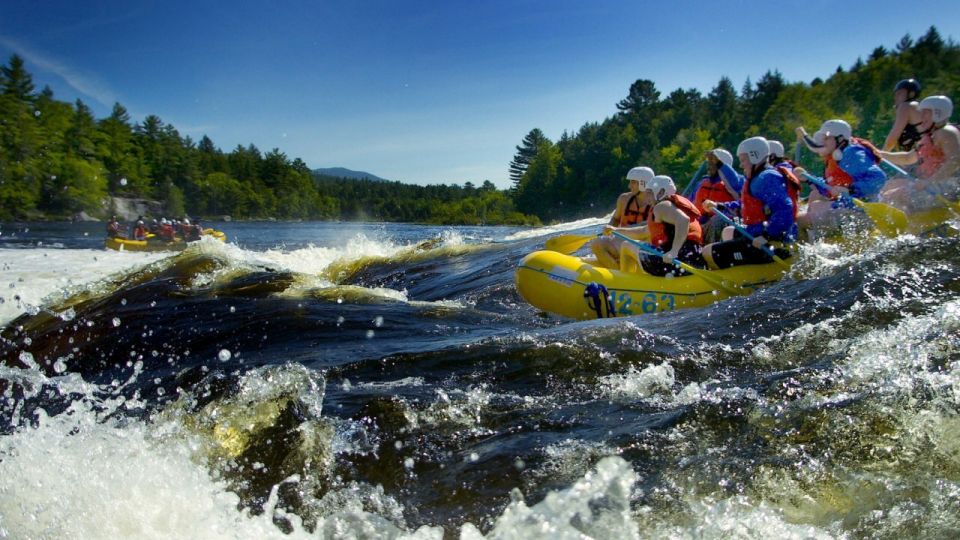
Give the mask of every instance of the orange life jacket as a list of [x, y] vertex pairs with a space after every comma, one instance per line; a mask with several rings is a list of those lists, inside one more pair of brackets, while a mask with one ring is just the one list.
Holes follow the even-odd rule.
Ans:
[[[768, 215], [765, 204], [759, 199], [753, 196], [750, 192], [750, 187], [751, 179], [746, 179], [741, 194], [741, 215], [744, 225], [747, 226], [762, 223], [767, 219]], [[796, 220], [799, 205], [798, 201], [801, 184], [798, 178], [787, 168], [782, 166], [778, 166], [774, 168], [783, 177], [787, 191], [793, 203], [793, 216]]]
[[710, 177], [704, 177], [695, 195], [694, 204], [698, 211], [703, 215], [709, 215], [713, 213], [706, 211], [702, 204], [707, 200], [711, 200], [718, 203], [729, 202], [737, 200], [727, 189], [725, 183], [721, 180], [715, 183], [710, 181]]
[[626, 204], [620, 219], [619, 226], [622, 227], [636, 225], [645, 219], [644, 209], [640, 207], [639, 199], [638, 198], [640, 194], [631, 194], [631, 195]]
[[[674, 194], [663, 200], [668, 200], [689, 218], [690, 223], [686, 239], [698, 243], [702, 243], [702, 229], [698, 219], [701, 215], [701, 213], [692, 202], [680, 195]], [[650, 243], [658, 248], [673, 241], [674, 228], [672, 225], [660, 222], [656, 222], [652, 208], [651, 208], [646, 217], [648, 230], [651, 238]]]
[[919, 158], [919, 162], [917, 166], [917, 173], [920, 178], [931, 178], [940, 168], [944, 164], [946, 156], [942, 149], [934, 143], [930, 129], [922, 134], [920, 141], [916, 144], [916, 151]]
[[844, 187], [849, 187], [853, 182], [852, 177], [842, 169], [832, 155], [828, 154], [825, 158], [826, 167], [825, 172], [825, 179], [827, 184], [831, 186]]

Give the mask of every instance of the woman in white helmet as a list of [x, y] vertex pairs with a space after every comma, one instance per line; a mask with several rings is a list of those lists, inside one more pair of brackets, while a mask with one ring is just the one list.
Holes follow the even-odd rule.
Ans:
[[959, 192], [957, 177], [960, 167], [960, 130], [948, 123], [953, 110], [952, 101], [946, 96], [939, 95], [925, 98], [920, 103], [922, 121], [920, 126], [921, 136], [914, 149], [907, 152], [880, 152], [882, 157], [897, 165], [906, 166], [916, 164], [916, 175], [919, 181], [913, 182], [907, 179], [894, 179], [887, 183], [881, 195], [881, 200], [898, 206], [908, 212], [931, 208], [939, 204], [938, 197], [956, 198]]
[[704, 262], [701, 255], [702, 243], [702, 230], [698, 220], [700, 213], [692, 202], [677, 193], [675, 185], [671, 177], [663, 175], [657, 175], [640, 187], [645, 191], [653, 206], [645, 217], [644, 227], [649, 235], [649, 244], [664, 252], [663, 258], [646, 255], [639, 255], [635, 246], [626, 243], [621, 246], [621, 270], [631, 271], [628, 262], [631, 258], [638, 259], [644, 271], [652, 275], [662, 276], [678, 271], [672, 263], [677, 259], [693, 266], [704, 267]]
[[615, 210], [608, 224], [604, 230], [604, 236], [591, 241], [590, 247], [600, 265], [609, 268], [619, 268], [620, 247], [624, 240], [610, 236], [611, 231], [616, 231], [639, 240], [646, 240], [646, 230], [639, 226], [643, 224], [650, 203], [641, 187], [656, 175], [651, 168], [642, 166], [630, 169], [626, 175], [629, 191], [622, 194], [618, 197]]
[[[745, 179], [739, 202], [721, 203], [707, 202], [704, 206], [714, 211], [739, 211], [745, 228], [755, 238], [752, 242], [741, 236], [735, 237], [732, 229], [725, 230], [726, 241], [710, 244], [704, 247], [703, 256], [711, 268], [725, 268], [737, 265], [768, 263], [773, 260], [762, 247], [770, 242], [785, 244], [795, 242], [797, 235], [796, 214], [798, 205], [799, 182], [788, 169], [771, 167], [768, 162], [769, 144], [764, 137], [751, 137], [741, 142], [737, 150], [738, 157]], [[791, 256], [787, 250], [776, 249], [776, 254], [782, 258]]]
[[[823, 182], [828, 186], [825, 192], [819, 188], [811, 193], [806, 213], [799, 216], [798, 223], [802, 229], [812, 230], [825, 228], [834, 229], [839, 226], [858, 221], [862, 213], [854, 210], [847, 195], [866, 201], [876, 201], [880, 190], [888, 178], [880, 167], [880, 151], [868, 141], [853, 137], [850, 124], [840, 118], [824, 121], [815, 138], [821, 142], [816, 151], [824, 159], [825, 169]], [[795, 172], [801, 175], [807, 171], [797, 166]]]

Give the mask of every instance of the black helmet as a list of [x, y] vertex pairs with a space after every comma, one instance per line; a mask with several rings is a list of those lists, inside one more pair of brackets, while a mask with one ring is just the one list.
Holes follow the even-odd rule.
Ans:
[[921, 84], [915, 79], [911, 78], [899, 81], [894, 88], [894, 92], [903, 89], [907, 90], [909, 100], [918, 96], [921, 90]]

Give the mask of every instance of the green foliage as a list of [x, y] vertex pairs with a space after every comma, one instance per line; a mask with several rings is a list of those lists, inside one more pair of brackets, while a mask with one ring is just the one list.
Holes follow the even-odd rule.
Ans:
[[[82, 212], [103, 217], [110, 206], [107, 196], [152, 198], [161, 202], [165, 216], [230, 217], [241, 219], [360, 219], [460, 224], [538, 223], [537, 218], [518, 214], [511, 198], [488, 181], [481, 186], [421, 186], [327, 178], [315, 179], [308, 166], [299, 157], [292, 160], [277, 148], [263, 155], [254, 145], [238, 145], [231, 153], [224, 153], [205, 135], [197, 144], [155, 115], [148, 116], [139, 124], [132, 123], [128, 111], [117, 102], [109, 117], [97, 121], [89, 108], [80, 99], [72, 104], [56, 100], [48, 87], [35, 95], [32, 80], [21, 58], [13, 55], [8, 66], [0, 67], [0, 220], [66, 218]], [[535, 147], [542, 135], [535, 129], [530, 135]]]
[[[601, 122], [586, 123], [576, 134], [564, 134], [556, 144], [540, 144], [536, 156], [528, 157], [529, 166], [511, 193], [518, 209], [546, 220], [564, 220], [599, 214], [597, 208], [610, 209], [617, 195], [627, 189], [623, 177], [632, 166], [645, 165], [672, 176], [681, 190], [699, 166], [706, 150], [720, 145], [732, 152], [745, 137], [760, 135], [783, 142], [788, 149], [794, 147], [796, 126], [804, 126], [811, 131], [830, 118], [846, 118], [857, 135], [881, 144], [893, 123], [892, 88], [899, 79], [917, 77], [923, 85], [923, 95], [960, 96], [960, 47], [951, 40], [944, 40], [933, 26], [915, 41], [907, 34], [891, 49], [878, 45], [866, 60], [852, 57], [849, 71], [839, 66], [835, 72], [807, 83], [787, 83], [778, 70], [764, 72], [754, 85], [749, 78], [738, 93], [728, 77], [723, 77], [705, 97], [696, 90], [675, 89], [664, 99], [652, 80], [640, 79], [630, 85], [627, 96], [616, 104], [617, 113]], [[806, 151], [800, 162], [813, 171], [822, 163]], [[527, 140], [518, 149], [530, 147]]]

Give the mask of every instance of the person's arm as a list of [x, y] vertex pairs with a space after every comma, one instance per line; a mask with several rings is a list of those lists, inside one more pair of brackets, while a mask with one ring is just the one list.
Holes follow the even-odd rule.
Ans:
[[807, 148], [818, 155], [823, 155], [824, 151], [822, 143], [818, 143], [813, 137], [809, 136], [803, 127], [799, 126], [794, 130], [800, 140], [807, 146]]
[[[751, 185], [754, 196], [762, 200], [771, 212], [765, 224], [759, 232], [764, 235], [770, 240], [783, 240], [791, 230], [795, 221], [793, 213], [794, 209], [793, 202], [788, 193], [784, 184], [777, 174], [766, 174]], [[751, 234], [757, 235], [748, 229]]]
[[877, 195], [887, 179], [885, 174], [874, 161], [873, 156], [861, 145], [851, 145], [844, 149], [842, 158], [838, 163], [839, 167], [850, 175], [853, 181], [849, 190], [853, 197], [870, 199]]
[[674, 226], [674, 238], [670, 249], [666, 254], [670, 260], [665, 259], [665, 262], [669, 263], [676, 259], [689, 231], [690, 221], [689, 217], [668, 201], [662, 201], [655, 206], [653, 210], [655, 219], [661, 222], [670, 224]]
[[898, 152], [880, 151], [880, 157], [900, 166], [907, 166], [912, 165], [918, 161], [918, 157], [915, 150], [911, 150], [906, 152]]
[[904, 102], [897, 106], [895, 121], [884, 143], [882, 150], [889, 151], [895, 147], [899, 141], [899, 138], [907, 124], [909, 120], [910, 110], [910, 102]]
[[626, 202], [629, 198], [628, 194], [621, 194], [617, 199], [615, 209], [608, 224], [610, 227], [614, 227], [618, 226], [622, 217], [625, 208]]
[[743, 185], [745, 178], [734, 170], [732, 167], [720, 161], [718, 169], [719, 174], [727, 190], [731, 192], [738, 200]]

